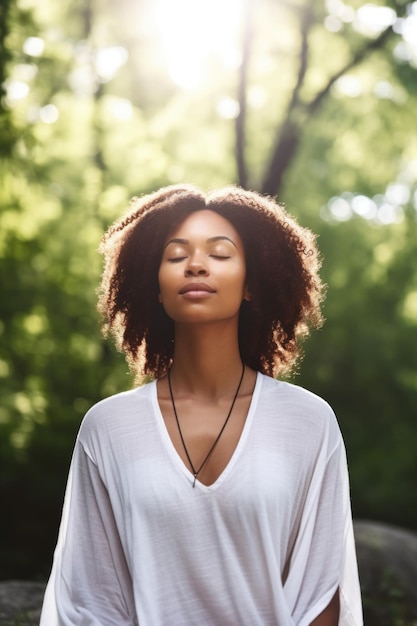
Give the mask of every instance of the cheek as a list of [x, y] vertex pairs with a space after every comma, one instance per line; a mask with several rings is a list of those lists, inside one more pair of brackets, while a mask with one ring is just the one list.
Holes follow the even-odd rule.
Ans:
[[240, 266], [241, 267], [236, 267], [234, 272], [230, 276], [229, 280], [232, 287], [234, 285], [236, 289], [240, 289], [244, 292], [246, 285], [246, 272], [245, 268]]

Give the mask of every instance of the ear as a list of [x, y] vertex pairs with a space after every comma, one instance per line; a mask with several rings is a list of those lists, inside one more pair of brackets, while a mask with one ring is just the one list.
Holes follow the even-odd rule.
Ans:
[[158, 295], [158, 302], [161, 303], [162, 303], [162, 297], [160, 292]]
[[250, 292], [249, 288], [246, 284], [244, 291], [243, 300], [245, 300], [249, 302], [252, 298], [252, 296]]

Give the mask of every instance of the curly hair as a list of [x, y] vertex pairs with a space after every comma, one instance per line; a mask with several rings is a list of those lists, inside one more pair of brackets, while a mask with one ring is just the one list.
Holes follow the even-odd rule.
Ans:
[[118, 349], [123, 351], [138, 381], [144, 375], [159, 378], [166, 373], [174, 358], [174, 321], [168, 317], [159, 301], [158, 272], [165, 242], [170, 233], [193, 212], [207, 208], [219, 214], [232, 224], [241, 237], [245, 252], [247, 284], [251, 297], [250, 301], [243, 301], [239, 317], [239, 345], [242, 358], [247, 365], [270, 376], [288, 375], [301, 355], [301, 341], [309, 335], [311, 329], [322, 325], [321, 303], [324, 295], [324, 286], [319, 276], [320, 258], [316, 245], [316, 236], [309, 230], [302, 227], [274, 199], [234, 186], [229, 186], [206, 193], [191, 184], [169, 186], [141, 198], [133, 197], [128, 213], [113, 224], [104, 235], [99, 250], [104, 254], [105, 262], [99, 294], [98, 308], [104, 318], [103, 331], [113, 333]]

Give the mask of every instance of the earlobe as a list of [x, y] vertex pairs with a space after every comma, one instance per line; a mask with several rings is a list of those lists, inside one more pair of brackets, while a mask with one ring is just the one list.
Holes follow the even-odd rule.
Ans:
[[246, 285], [244, 292], [244, 294], [243, 299], [249, 302], [252, 298], [249, 288]]

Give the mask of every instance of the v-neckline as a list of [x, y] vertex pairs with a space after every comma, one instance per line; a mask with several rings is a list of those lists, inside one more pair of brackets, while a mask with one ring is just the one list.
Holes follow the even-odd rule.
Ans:
[[[224, 468], [214, 482], [208, 485], [201, 482], [197, 479], [194, 486], [202, 491], [209, 492], [216, 490], [224, 481], [232, 469], [241, 453], [250, 430], [260, 393], [260, 389], [262, 384], [262, 374], [257, 372], [255, 384], [245, 421], [240, 436], [229, 460]], [[156, 416], [156, 420], [161, 436], [164, 445], [170, 457], [176, 466], [187, 479], [191, 486], [194, 482], [194, 475], [186, 465], [175, 447], [167, 428], [159, 403], [158, 396], [157, 381], [152, 381], [152, 402]]]

